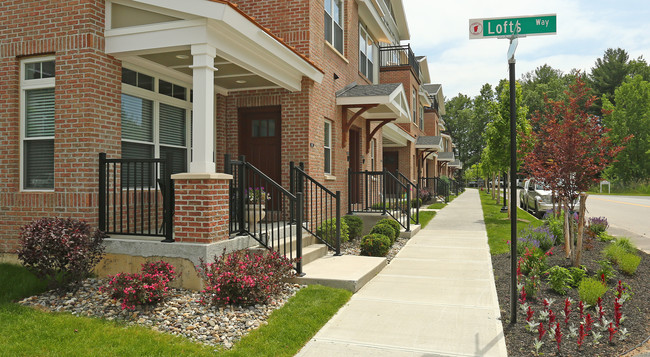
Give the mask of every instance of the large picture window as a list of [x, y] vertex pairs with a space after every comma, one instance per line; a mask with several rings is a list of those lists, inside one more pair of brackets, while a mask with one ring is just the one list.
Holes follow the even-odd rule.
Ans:
[[55, 126], [55, 61], [53, 57], [46, 57], [26, 60], [21, 61], [21, 75], [20, 79], [21, 93], [21, 112], [22, 188], [26, 190], [54, 190], [54, 148]]
[[122, 80], [123, 81], [121, 107], [122, 137], [122, 158], [129, 159], [147, 159], [157, 157], [163, 158], [172, 157], [172, 173], [187, 172], [190, 152], [189, 147], [190, 139], [191, 103], [188, 99], [188, 91], [186, 87], [131, 70], [124, 68]]
[[360, 23], [359, 30], [359, 71], [364, 75], [372, 82], [374, 82], [374, 58], [375, 44], [374, 40], [370, 37], [364, 25]]
[[342, 0], [324, 0], [324, 9], [325, 38], [339, 53], [343, 54], [343, 5]]
[[332, 160], [331, 149], [332, 145], [331, 128], [331, 122], [325, 120], [324, 125], [324, 174], [331, 174], [332, 172], [331, 164]]

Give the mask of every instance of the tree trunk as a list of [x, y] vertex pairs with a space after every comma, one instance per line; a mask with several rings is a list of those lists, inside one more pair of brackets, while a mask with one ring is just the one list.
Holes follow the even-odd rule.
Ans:
[[588, 195], [583, 191], [580, 195], [579, 219], [577, 236], [577, 240], [575, 252], [575, 259], [573, 263], [574, 267], [579, 267], [581, 262], [582, 247], [584, 230], [585, 222], [585, 207], [586, 199]]
[[571, 229], [570, 225], [569, 216], [568, 204], [565, 199], [564, 201], [563, 199], [564, 211], [564, 227], [565, 249], [565, 259], [569, 259], [571, 255]]
[[495, 199], [496, 186], [495, 181], [495, 174], [492, 174], [491, 180], [492, 190], [491, 195], [492, 193], [492, 199]]
[[499, 205], [501, 201], [501, 186], [500, 181], [501, 183], [501, 178], [500, 173], [496, 175], [497, 180], [496, 185], [497, 189], [496, 190], [496, 204]]

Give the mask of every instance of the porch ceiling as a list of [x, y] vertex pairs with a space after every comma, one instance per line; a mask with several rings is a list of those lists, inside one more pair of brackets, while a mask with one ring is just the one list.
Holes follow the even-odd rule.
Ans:
[[415, 142], [416, 139], [411, 136], [405, 132], [395, 124], [391, 123], [386, 125], [382, 129], [382, 145], [385, 147], [403, 147], [407, 146], [409, 142]]
[[280, 87], [293, 91], [300, 91], [303, 76], [318, 82], [322, 81], [323, 71], [307, 58], [275, 36], [229, 2], [217, 0], [185, 0], [181, 2], [173, 0], [106, 0], [106, 52], [120, 59], [145, 67], [160, 70], [191, 83], [193, 59], [190, 51], [192, 45], [205, 44], [216, 48], [214, 83], [216, 90], [223, 94], [233, 91]]

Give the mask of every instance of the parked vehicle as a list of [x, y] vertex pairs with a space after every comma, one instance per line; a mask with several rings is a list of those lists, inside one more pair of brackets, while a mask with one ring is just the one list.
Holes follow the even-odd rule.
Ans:
[[[520, 200], [519, 204], [521, 208], [530, 212], [537, 217], [541, 218], [545, 213], [547, 211], [553, 209], [553, 201], [552, 192], [549, 187], [538, 180], [534, 179], [528, 179], [524, 181], [523, 187], [520, 191], [519, 196]], [[576, 202], [574, 208], [576, 211], [580, 203]], [[558, 202], [555, 202], [557, 207]]]

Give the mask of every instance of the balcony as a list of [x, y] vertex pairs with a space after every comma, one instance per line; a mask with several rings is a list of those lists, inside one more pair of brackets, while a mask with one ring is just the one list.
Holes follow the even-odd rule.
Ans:
[[413, 72], [414, 76], [419, 79], [420, 77], [420, 67], [415, 55], [411, 49], [410, 44], [406, 45], [379, 47], [380, 57], [380, 69], [395, 67], [400, 67], [409, 66]]

